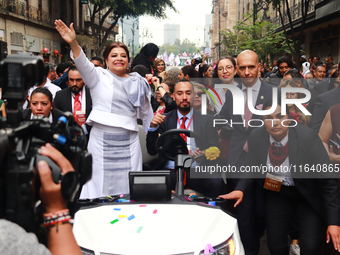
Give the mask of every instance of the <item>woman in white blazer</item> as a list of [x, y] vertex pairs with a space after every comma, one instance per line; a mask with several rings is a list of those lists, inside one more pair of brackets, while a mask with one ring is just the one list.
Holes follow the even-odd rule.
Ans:
[[137, 118], [142, 119], [145, 133], [152, 120], [153, 112], [150, 103], [150, 99], [151, 95], [150, 88], [145, 78], [136, 73], [127, 73], [128, 64], [130, 59], [127, 46], [119, 42], [113, 42], [108, 45], [104, 51], [103, 56], [106, 63], [107, 69], [96, 67], [88, 60], [76, 40], [76, 35], [72, 23], [69, 28], [60, 20], [55, 20], [55, 26], [62, 38], [71, 46], [71, 51], [70, 55], [78, 69], [85, 83], [90, 89], [93, 105], [91, 113], [87, 120], [87, 124], [92, 125], [91, 133], [89, 138], [88, 151], [93, 155], [93, 170], [92, 179], [84, 185], [81, 193], [80, 198], [92, 198], [110, 195], [129, 193], [129, 188], [128, 171], [142, 171], [142, 155], [138, 135], [138, 131]]

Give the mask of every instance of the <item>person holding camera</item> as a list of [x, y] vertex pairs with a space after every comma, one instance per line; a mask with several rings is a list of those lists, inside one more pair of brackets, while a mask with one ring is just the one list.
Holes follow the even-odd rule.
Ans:
[[[45, 209], [44, 220], [45, 226], [48, 225], [47, 236], [47, 245], [48, 249], [43, 245], [38, 243], [38, 241], [35, 235], [31, 233], [27, 233], [24, 229], [12, 222], [2, 219], [0, 222], [0, 254], [12, 255], [23, 254], [29, 254], [46, 255], [51, 254], [55, 255], [64, 254], [81, 255], [82, 253], [79, 246], [77, 244], [72, 231], [72, 227], [68, 210], [66, 206], [66, 201], [63, 197], [61, 191], [61, 184], [56, 184], [52, 178], [52, 173], [46, 161], [38, 161], [38, 172], [40, 177], [41, 185], [39, 193], [40, 197]], [[65, 174], [74, 170], [70, 162], [56, 149], [50, 144], [40, 147], [40, 154], [51, 158], [60, 168], [63, 174]], [[54, 218], [53, 222], [48, 219]], [[59, 217], [61, 213], [63, 216]]]

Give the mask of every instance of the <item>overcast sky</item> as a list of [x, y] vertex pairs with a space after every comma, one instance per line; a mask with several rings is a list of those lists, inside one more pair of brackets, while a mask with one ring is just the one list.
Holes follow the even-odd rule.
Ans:
[[[140, 34], [142, 34], [144, 28], [148, 28], [149, 32], [151, 31], [153, 35], [153, 38], [148, 40], [160, 46], [163, 45], [164, 39], [164, 24], [180, 24], [180, 40], [182, 41], [186, 38], [193, 42], [198, 43], [199, 39], [202, 46], [204, 39], [204, 32], [203, 28], [205, 26], [205, 15], [210, 14], [212, 9], [211, 0], [174, 0], [174, 5], [178, 11], [176, 14], [173, 10], [168, 9], [166, 13], [168, 17], [168, 19], [161, 20], [145, 16], [140, 17], [139, 24]], [[198, 26], [202, 27], [202, 28], [197, 28]]]

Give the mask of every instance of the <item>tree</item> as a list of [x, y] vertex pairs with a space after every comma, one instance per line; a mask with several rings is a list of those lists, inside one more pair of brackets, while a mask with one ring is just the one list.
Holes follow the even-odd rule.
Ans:
[[242, 51], [248, 49], [252, 49], [258, 54], [259, 60], [263, 60], [264, 62], [268, 62], [268, 55], [276, 54], [283, 51], [287, 51], [288, 47], [286, 43], [286, 39], [282, 32], [276, 33], [277, 26], [269, 22], [261, 21], [256, 21], [255, 25], [251, 25], [247, 24], [247, 20], [251, 19], [251, 14], [247, 13], [244, 21], [238, 21], [236, 25], [233, 28], [235, 32], [229, 30], [226, 32], [221, 32], [222, 36], [223, 36], [222, 43], [226, 48], [221, 54], [228, 55], [238, 55]]
[[[301, 13], [301, 27], [293, 29], [294, 27], [291, 13], [291, 9], [292, 5], [289, 4], [290, 0], [266, 0], [267, 4], [272, 4], [272, 6], [275, 10], [279, 12], [279, 15], [283, 29], [286, 38], [286, 42], [293, 57], [293, 60], [297, 63], [297, 67], [301, 65], [300, 60], [300, 54], [304, 28], [305, 28], [307, 15], [311, 0], [301, 0], [298, 5], [299, 9], [299, 13]], [[282, 9], [285, 4], [288, 20], [288, 24], [286, 24], [286, 17], [285, 13], [282, 13]], [[292, 37], [292, 41], [288, 39], [288, 28], [290, 28]]]
[[159, 54], [163, 54], [166, 51], [169, 55], [172, 51], [175, 55], [177, 55], [183, 52], [192, 53], [198, 53], [200, 52], [200, 48], [196, 48], [195, 43], [190, 41], [189, 39], [185, 38], [181, 43], [179, 39], [176, 39], [173, 45], [167, 44], [165, 44], [160, 47]]
[[[127, 16], [132, 17], [137, 17], [146, 14], [158, 18], [166, 18], [165, 12], [166, 8], [170, 8], [177, 12], [173, 4], [173, 0], [89, 0], [94, 5], [91, 9], [91, 15], [90, 19], [92, 34], [92, 36], [98, 40], [98, 45], [101, 45], [96, 50], [96, 54], [100, 55], [104, 47], [106, 41], [109, 35], [113, 29], [116, 25], [120, 18]], [[104, 22], [109, 17], [111, 21], [110, 27], [106, 29], [103, 37], [102, 38], [99, 36], [99, 32], [102, 31]], [[98, 24], [97, 18], [100, 22]]]

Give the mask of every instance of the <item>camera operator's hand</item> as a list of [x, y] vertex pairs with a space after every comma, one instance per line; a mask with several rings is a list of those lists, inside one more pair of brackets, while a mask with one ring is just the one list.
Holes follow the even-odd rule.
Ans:
[[[55, 184], [52, 178], [52, 174], [50, 169], [48, 165], [45, 161], [38, 161], [38, 169], [40, 177], [41, 183], [40, 196], [41, 200], [45, 207], [46, 212], [53, 212], [67, 208], [66, 207], [66, 202], [61, 193], [61, 184]], [[41, 154], [50, 158], [60, 167], [63, 174], [64, 174], [70, 171], [74, 171], [73, 167], [69, 161], [56, 149], [50, 144], [46, 144], [40, 148]]]
[[[52, 173], [48, 165], [45, 161], [38, 161], [38, 170], [41, 182], [40, 195], [41, 200], [45, 207], [46, 213], [55, 213], [64, 209], [66, 209], [66, 202], [61, 193], [61, 184], [55, 184], [52, 178]], [[82, 253], [73, 235], [71, 224], [64, 224], [52, 227], [48, 232], [48, 248], [53, 255], [72, 254], [77, 254], [81, 255]], [[74, 170], [70, 162], [56, 149], [51, 144], [47, 144], [39, 149], [41, 154], [50, 158], [59, 166], [63, 174]]]

